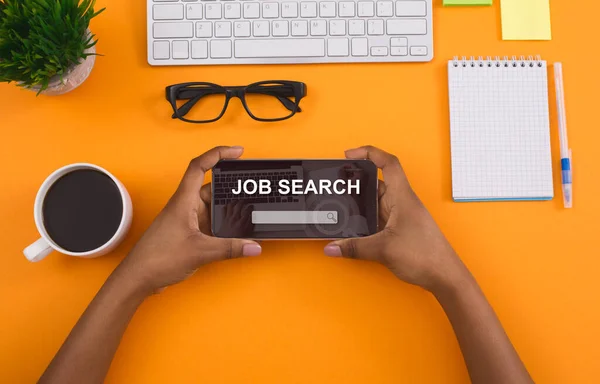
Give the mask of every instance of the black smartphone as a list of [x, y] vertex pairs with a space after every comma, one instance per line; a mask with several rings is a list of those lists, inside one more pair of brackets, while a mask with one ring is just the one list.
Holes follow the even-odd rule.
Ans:
[[368, 236], [378, 232], [378, 169], [370, 160], [223, 160], [212, 169], [212, 231], [215, 236], [227, 238], [270, 239], [333, 239]]

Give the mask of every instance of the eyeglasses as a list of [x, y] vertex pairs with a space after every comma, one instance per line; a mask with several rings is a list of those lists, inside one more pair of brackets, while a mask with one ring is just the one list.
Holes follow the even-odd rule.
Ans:
[[166, 97], [173, 108], [173, 119], [177, 118], [183, 121], [193, 123], [210, 123], [219, 120], [224, 114], [231, 99], [235, 97], [239, 98], [248, 114], [255, 120], [265, 122], [273, 122], [288, 119], [301, 111], [299, 103], [307, 94], [306, 83], [291, 81], [264, 81], [245, 86], [221, 86], [216, 84], [203, 82], [195, 82], [172, 85], [166, 88]]

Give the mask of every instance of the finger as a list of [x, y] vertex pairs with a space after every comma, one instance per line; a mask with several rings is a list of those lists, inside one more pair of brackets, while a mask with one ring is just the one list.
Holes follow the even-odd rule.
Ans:
[[233, 217], [235, 202], [229, 202], [225, 207], [225, 217]]
[[230, 239], [210, 237], [206, 236], [203, 241], [205, 243], [202, 245], [206, 251], [207, 250], [204, 257], [210, 259], [209, 261], [214, 261], [231, 259], [236, 258], [257, 256], [262, 253], [262, 248], [257, 242], [249, 240], [237, 239]]
[[232, 213], [233, 217], [238, 218], [240, 217], [243, 206], [243, 202], [240, 200], [234, 201]]
[[241, 219], [243, 222], [243, 227], [249, 231], [247, 232], [251, 232], [252, 224], [252, 216], [253, 206], [252, 204], [248, 204], [243, 207], [241, 214], [242, 215]]
[[384, 181], [382, 180], [378, 180], [378, 194], [379, 198], [383, 197], [384, 193], [385, 194], [387, 187]]
[[210, 206], [212, 201], [212, 185], [213, 184], [210, 183], [203, 185], [200, 191], [200, 195], [203, 202], [208, 206]]
[[389, 219], [390, 212], [384, 208], [384, 204], [383, 198], [386, 192], [387, 187], [384, 181], [378, 179], [378, 193], [379, 199], [378, 203], [379, 207], [378, 206], [379, 216], [378, 214], [379, 223], [378, 221], [380, 231], [386, 227]]
[[220, 160], [227, 159], [237, 159], [243, 154], [243, 148], [238, 146], [232, 147], [222, 146], [220, 147], [216, 147], [199, 156], [191, 161], [183, 177], [180, 187], [184, 193], [190, 193], [197, 194], [201, 189], [204, 182], [204, 175], [217, 164]]
[[379, 249], [380, 249], [382, 242], [381, 234], [377, 234], [372, 236], [367, 237], [346, 239], [333, 242], [328, 244], [324, 249], [325, 255], [333, 257], [343, 257], [366, 260], [377, 260], [380, 253]]
[[385, 181], [389, 184], [400, 185], [408, 184], [405, 174], [397, 157], [373, 146], [365, 146], [354, 149], [346, 150], [345, 154], [348, 159], [370, 159], [376, 166], [382, 170]]
[[254, 208], [253, 204], [244, 204], [241, 212], [242, 216], [246, 217], [250, 217], [252, 212]]
[[244, 232], [244, 236], [252, 237], [252, 234], [254, 227], [252, 223], [252, 221], [250, 217], [247, 218], [243, 219], [242, 220], [242, 229]]
[[[199, 220], [200, 228], [199, 228], [201, 233], [208, 234], [212, 233], [211, 223], [212, 221], [212, 203], [211, 205], [212, 192], [211, 183], [203, 186], [200, 192], [200, 197], [204, 204], [204, 210], [200, 209], [198, 211]], [[208, 220], [205, 219], [208, 218]]]

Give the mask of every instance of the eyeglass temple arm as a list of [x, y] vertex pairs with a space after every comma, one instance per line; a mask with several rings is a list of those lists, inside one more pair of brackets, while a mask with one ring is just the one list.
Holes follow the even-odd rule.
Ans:
[[[177, 109], [177, 113], [178, 113], [180, 117], [184, 117], [193, 107], [204, 95], [199, 95], [195, 97], [187, 101], [187, 102]], [[172, 114], [172, 119], [177, 119], [178, 117], [176, 113]]]

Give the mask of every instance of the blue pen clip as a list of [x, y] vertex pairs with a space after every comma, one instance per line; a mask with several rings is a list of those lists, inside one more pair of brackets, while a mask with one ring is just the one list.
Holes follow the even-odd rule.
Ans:
[[564, 207], [567, 208], [572, 208], [573, 204], [572, 176], [572, 153], [569, 149], [569, 158], [561, 158], [561, 166], [562, 184]]

